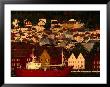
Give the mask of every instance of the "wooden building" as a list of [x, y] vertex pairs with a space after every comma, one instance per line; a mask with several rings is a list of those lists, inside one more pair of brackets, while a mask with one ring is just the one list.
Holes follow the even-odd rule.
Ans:
[[42, 66], [43, 70], [45, 68], [49, 68], [48, 64], [49, 66], [50, 64], [50, 56], [45, 49], [44, 51], [43, 49], [43, 52], [40, 57], [41, 68]]
[[98, 52], [92, 59], [92, 71], [100, 71], [100, 54]]
[[85, 59], [81, 53], [79, 55], [77, 59], [73, 53], [72, 53], [70, 57], [68, 59], [68, 66], [73, 66], [73, 69], [78, 69], [76, 70], [85, 69]]

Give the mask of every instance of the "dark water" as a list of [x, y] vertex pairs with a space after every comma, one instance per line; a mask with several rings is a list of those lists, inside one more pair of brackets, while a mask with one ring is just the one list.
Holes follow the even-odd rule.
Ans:
[[70, 72], [72, 73], [68, 76], [71, 77], [100, 77], [100, 72]]

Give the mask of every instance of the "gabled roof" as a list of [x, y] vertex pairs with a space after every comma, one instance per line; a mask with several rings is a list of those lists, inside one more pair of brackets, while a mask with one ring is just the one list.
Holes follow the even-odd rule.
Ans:
[[77, 59], [81, 58], [85, 60], [85, 59], [82, 54], [83, 53], [80, 53]]
[[76, 58], [74, 54], [72, 53], [70, 57], [69, 56], [68, 60], [71, 59], [76, 60]]
[[46, 50], [44, 49], [42, 54], [41, 54], [40, 58], [49, 58], [50, 60], [50, 56]]

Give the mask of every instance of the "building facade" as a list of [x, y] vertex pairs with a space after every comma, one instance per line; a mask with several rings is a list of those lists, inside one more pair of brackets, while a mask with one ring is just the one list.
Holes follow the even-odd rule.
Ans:
[[93, 57], [92, 62], [92, 71], [100, 71], [100, 54], [98, 53]]
[[70, 57], [68, 59], [68, 66], [73, 66], [73, 69], [77, 69], [77, 65], [76, 64], [77, 60], [74, 54], [72, 53]]
[[70, 57], [68, 59], [68, 66], [73, 66], [73, 69], [78, 69], [76, 70], [85, 69], [85, 59], [81, 53], [79, 55], [77, 59], [73, 53], [72, 53]]
[[50, 64], [50, 55], [46, 52], [48, 51], [44, 50], [40, 57], [41, 68], [42, 66], [43, 70], [45, 68], [49, 68], [48, 64], [49, 66]]

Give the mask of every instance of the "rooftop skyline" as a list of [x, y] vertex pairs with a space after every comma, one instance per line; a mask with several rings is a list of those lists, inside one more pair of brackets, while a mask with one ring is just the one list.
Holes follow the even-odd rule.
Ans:
[[24, 21], [22, 20], [27, 19], [31, 21], [33, 25], [34, 24], [37, 24], [35, 23], [39, 21], [39, 19], [43, 18], [47, 19], [47, 24], [49, 24], [53, 18], [54, 19], [55, 19], [59, 21], [67, 21], [71, 19], [75, 19], [76, 21], [80, 21], [84, 23], [89, 27], [93, 26], [94, 27], [98, 25], [99, 27], [100, 23], [100, 11], [12, 11], [11, 13], [11, 17], [12, 21], [16, 18], [17, 18], [21, 21]]

